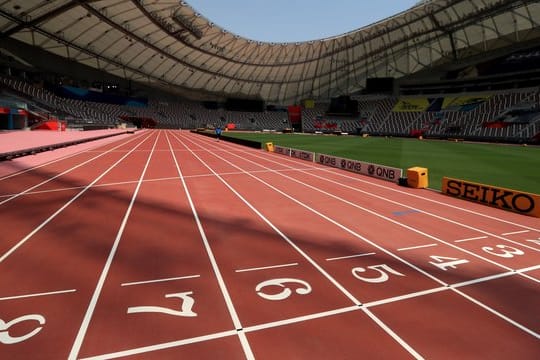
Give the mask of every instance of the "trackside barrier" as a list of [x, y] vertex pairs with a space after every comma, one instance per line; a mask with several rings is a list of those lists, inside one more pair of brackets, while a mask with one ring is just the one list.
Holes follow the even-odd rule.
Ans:
[[402, 177], [402, 169], [354, 160], [323, 154], [321, 154], [274, 145], [274, 153], [297, 158], [312, 162], [361, 174], [397, 183], [398, 179]]
[[316, 154], [312, 152], [301, 150], [290, 148], [274, 145], [274, 152], [280, 154], [308, 161], [313, 162]]
[[324, 154], [316, 154], [315, 162], [325, 165], [373, 177], [397, 183], [398, 179], [402, 177], [402, 169], [398, 168], [390, 167], [377, 164], [343, 158]]
[[451, 178], [443, 177], [442, 182], [442, 193], [451, 196], [479, 203], [486, 205], [535, 217], [540, 217], [540, 195], [536, 194], [498, 187]]
[[274, 145], [274, 152], [280, 154], [288, 156], [290, 156], [290, 148], [282, 147], [283, 146]]
[[59, 143], [46, 145], [13, 151], [11, 152], [0, 153], [0, 161], [12, 160], [12, 159], [24, 156], [31, 155], [35, 155], [35, 154], [56, 149], [93, 141], [111, 137], [126, 134], [131, 134], [135, 133], [135, 130], [128, 130], [126, 131], [120, 132], [112, 134], [108, 134], [100, 136], [75, 140]]
[[313, 162], [315, 157], [315, 153], [307, 151], [295, 149], [290, 148], [290, 156], [296, 158], [297, 158], [308, 161]]

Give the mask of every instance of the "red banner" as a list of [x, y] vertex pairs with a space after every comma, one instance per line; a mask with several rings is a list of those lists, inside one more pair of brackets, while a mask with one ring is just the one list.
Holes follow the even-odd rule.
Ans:
[[296, 124], [301, 123], [302, 111], [302, 107], [297, 105], [290, 105], [292, 106], [288, 106], [288, 114], [289, 122], [292, 124]]

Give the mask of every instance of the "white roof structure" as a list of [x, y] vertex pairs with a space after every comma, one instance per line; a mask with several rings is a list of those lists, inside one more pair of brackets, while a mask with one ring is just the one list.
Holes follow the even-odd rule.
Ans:
[[0, 38], [9, 37], [117, 76], [154, 86], [193, 89], [195, 93], [209, 93], [260, 99], [276, 103], [290, 103], [309, 98], [325, 98], [354, 92], [363, 89], [367, 77], [402, 77], [436, 65], [461, 61], [478, 54], [540, 39], [540, 2], [531, 0], [443, 0], [422, 1], [407, 11], [348, 33], [314, 41], [294, 43], [264, 43], [243, 38], [220, 27], [196, 12], [187, 2], [175, 0], [0, 0]]

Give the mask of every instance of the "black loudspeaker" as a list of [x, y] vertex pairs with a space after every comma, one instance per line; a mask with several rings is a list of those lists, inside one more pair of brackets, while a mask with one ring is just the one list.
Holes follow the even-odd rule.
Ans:
[[408, 186], [407, 178], [402, 177], [398, 179], [398, 185], [403, 186]]

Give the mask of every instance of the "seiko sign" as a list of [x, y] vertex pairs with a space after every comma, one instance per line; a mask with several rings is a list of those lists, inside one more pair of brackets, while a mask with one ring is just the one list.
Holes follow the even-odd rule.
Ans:
[[503, 188], [444, 177], [442, 185], [442, 191], [444, 194], [476, 202], [495, 207], [537, 217], [540, 217], [540, 197], [539, 195]]

